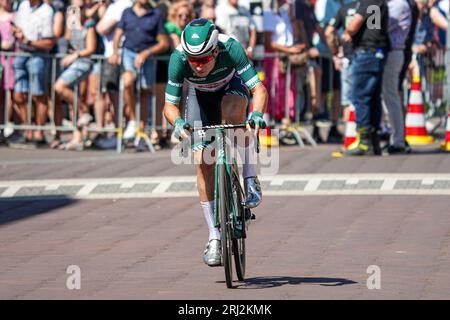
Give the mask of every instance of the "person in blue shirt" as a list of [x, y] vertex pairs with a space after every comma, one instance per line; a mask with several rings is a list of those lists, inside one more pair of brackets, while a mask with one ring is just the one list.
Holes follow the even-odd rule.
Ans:
[[[135, 86], [135, 82], [139, 76], [141, 90], [140, 105], [140, 130], [144, 129], [148, 111], [147, 109], [150, 90], [154, 82], [154, 74], [155, 62], [151, 57], [166, 52], [169, 48], [169, 42], [168, 37], [164, 28], [164, 19], [163, 15], [159, 9], [153, 9], [147, 0], [136, 0], [133, 6], [124, 11], [115, 31], [113, 48], [115, 53], [108, 59], [111, 64], [121, 64], [123, 69], [124, 93], [125, 106], [129, 108], [129, 121], [123, 136], [124, 139], [134, 138], [137, 127], [135, 109], [136, 100], [134, 92]], [[125, 36], [121, 57], [119, 54], [119, 49], [122, 37]]]

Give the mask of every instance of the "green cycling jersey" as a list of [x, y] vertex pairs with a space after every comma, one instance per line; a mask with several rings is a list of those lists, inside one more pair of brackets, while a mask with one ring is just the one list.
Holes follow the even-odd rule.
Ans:
[[258, 75], [255, 69], [248, 59], [244, 50], [239, 42], [233, 38], [220, 33], [218, 40], [219, 53], [216, 59], [215, 65], [211, 72], [205, 77], [199, 77], [195, 75], [187, 60], [187, 56], [180, 44], [170, 57], [169, 67], [168, 82], [166, 86], [165, 101], [178, 106], [181, 99], [182, 90], [184, 79], [191, 86], [200, 91], [206, 91], [213, 92], [222, 89], [233, 77], [235, 73], [242, 79], [246, 86], [251, 92], [260, 82]]

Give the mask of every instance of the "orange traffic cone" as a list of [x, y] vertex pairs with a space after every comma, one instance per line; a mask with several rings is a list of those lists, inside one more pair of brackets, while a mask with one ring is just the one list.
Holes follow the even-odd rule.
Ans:
[[429, 144], [433, 142], [433, 137], [427, 135], [425, 120], [423, 100], [422, 93], [421, 94], [420, 76], [414, 76], [411, 88], [408, 107], [408, 112], [406, 116], [405, 125], [405, 130], [406, 140], [409, 144], [414, 145], [422, 145]]
[[355, 143], [357, 143], [357, 129], [355, 112], [355, 108], [352, 104], [349, 107], [349, 117], [346, 123], [345, 127], [344, 148], [346, 150], [350, 149], [350, 146]]
[[446, 131], [445, 137], [445, 141], [442, 144], [440, 149], [449, 152], [450, 152], [450, 108], [448, 114], [447, 118]]

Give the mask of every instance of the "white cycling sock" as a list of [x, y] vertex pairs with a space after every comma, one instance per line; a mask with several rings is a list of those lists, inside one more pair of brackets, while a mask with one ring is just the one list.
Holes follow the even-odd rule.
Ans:
[[219, 229], [214, 226], [215, 225], [214, 220], [214, 201], [210, 201], [208, 202], [200, 202], [201, 206], [203, 210], [204, 216], [208, 226], [209, 232], [209, 241], [213, 239], [215, 239], [220, 240], [221, 238]]
[[244, 147], [238, 146], [237, 147], [239, 154], [240, 157], [243, 162], [243, 170], [242, 174], [244, 179], [248, 177], [252, 177], [257, 176], [256, 168], [257, 162], [257, 158], [256, 153], [254, 147], [254, 142], [252, 141], [248, 147]]

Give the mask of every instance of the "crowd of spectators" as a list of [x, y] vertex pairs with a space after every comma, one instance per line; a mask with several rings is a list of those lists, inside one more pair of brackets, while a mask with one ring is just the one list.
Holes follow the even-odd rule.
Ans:
[[[122, 77], [124, 113], [126, 121], [122, 139], [133, 142], [139, 152], [148, 147], [136, 132], [144, 131], [150, 117], [155, 121], [151, 139], [163, 149], [171, 139], [161, 114], [168, 63], [162, 57], [169, 55], [180, 43], [181, 32], [192, 19], [200, 17], [212, 20], [221, 32], [229, 34], [239, 40], [249, 57], [264, 74], [264, 82], [270, 92], [269, 113], [272, 121], [279, 122], [286, 116], [286, 105], [292, 120], [310, 115], [314, 139], [318, 142], [341, 142], [343, 137], [338, 128], [339, 121], [348, 117], [348, 106], [355, 106], [359, 133], [362, 143], [367, 143], [375, 154], [379, 153], [377, 138], [388, 135], [389, 153], [400, 153], [409, 151], [404, 136], [404, 122], [405, 104], [400, 93], [404, 79], [420, 73], [421, 58], [437, 46], [445, 46], [448, 26], [449, 0], [281, 0], [263, 1], [262, 24], [258, 24], [253, 0], [0, 0], [1, 85], [0, 92], [0, 123], [6, 126], [0, 133], [0, 142], [13, 147], [29, 147], [47, 146], [64, 150], [81, 150], [89, 144], [102, 149], [114, 148], [117, 140], [115, 136], [102, 129], [118, 127], [119, 81]], [[51, 139], [41, 128], [51, 120], [59, 128], [51, 131]], [[330, 127], [327, 138], [322, 137], [319, 129], [325, 121]], [[12, 130], [9, 123], [19, 125], [32, 124], [38, 126]], [[74, 126], [70, 136], [61, 134], [64, 126]], [[357, 148], [349, 154], [366, 154], [365, 150]], [[378, 16], [374, 18], [370, 6], [376, 6]], [[262, 47], [264, 55], [257, 56], [255, 48]], [[149, 117], [152, 101], [156, 112]], [[288, 60], [291, 66], [289, 76], [287, 66]], [[58, 57], [55, 64], [51, 57]], [[379, 25], [371, 28], [371, 22]]]

